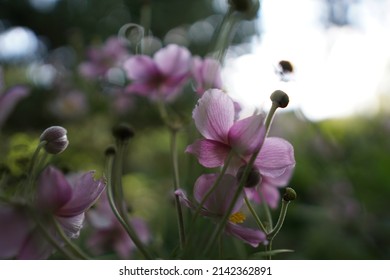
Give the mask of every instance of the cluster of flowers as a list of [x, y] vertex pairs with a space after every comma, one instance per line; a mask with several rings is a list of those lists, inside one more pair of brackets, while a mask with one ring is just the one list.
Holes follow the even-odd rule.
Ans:
[[[202, 137], [188, 146], [186, 152], [196, 157], [200, 165], [213, 170], [200, 176], [193, 185], [193, 200], [176, 182], [174, 194], [178, 213], [182, 204], [194, 211], [194, 220], [200, 215], [211, 219], [217, 226], [209, 244], [213, 243], [223, 231], [254, 247], [271, 242], [283, 222], [273, 228], [263, 224], [250, 205], [250, 201], [274, 209], [278, 207], [280, 201], [291, 201], [295, 195], [280, 196], [278, 188], [287, 186], [295, 166], [294, 149], [288, 141], [277, 137], [267, 137], [276, 109], [286, 107], [289, 100], [284, 92], [277, 90], [271, 95], [272, 105], [269, 115], [257, 114], [240, 119], [240, 106], [223, 89], [220, 63], [217, 59], [194, 56], [184, 47], [171, 44], [157, 51], [152, 57], [145, 55], [130, 55], [126, 48], [126, 43], [120, 38], [110, 38], [102, 48], [90, 48], [87, 61], [80, 65], [80, 73], [89, 78], [109, 78], [111, 70], [116, 67], [123, 70], [129, 82], [121, 90], [126, 95], [136, 94], [158, 102], [159, 106], [166, 106], [178, 97], [186, 83], [192, 79], [199, 99], [192, 113], [195, 126]], [[54, 126], [44, 131], [40, 138], [40, 143], [34, 156], [27, 181], [16, 191], [0, 191], [0, 258], [15, 258], [30, 259], [47, 258], [57, 249], [67, 256], [86, 258], [70, 240], [79, 236], [88, 209], [100, 198], [97, 206], [88, 213], [89, 221], [95, 230], [87, 242], [97, 254], [109, 242], [120, 257], [127, 258], [135, 247], [142, 251], [142, 245], [150, 241], [150, 234], [144, 221], [136, 218], [129, 220], [125, 217], [126, 211], [122, 209], [121, 190], [113, 189], [110, 179], [95, 180], [93, 171], [67, 176], [53, 166], [43, 168], [44, 157], [39, 157], [42, 146], [46, 153], [59, 154], [69, 145], [65, 128]], [[17, 101], [27, 94], [25, 89], [7, 92], [0, 96], [0, 125]], [[256, 229], [245, 226], [244, 203], [248, 207], [258, 225]], [[179, 229], [181, 245], [185, 244], [183, 218], [179, 213]], [[176, 133], [169, 124], [169, 116], [162, 115], [172, 132]], [[107, 157], [114, 161], [116, 151], [112, 150]], [[110, 166], [108, 174], [115, 168], [122, 170], [117, 166]], [[149, 257], [148, 251], [143, 251], [144, 257]], [[116, 185], [120, 187], [119, 179], [115, 178]], [[235, 7], [246, 10], [244, 5]], [[212, 247], [206, 246], [205, 252]], [[242, 2], [228, 1], [234, 4]]]

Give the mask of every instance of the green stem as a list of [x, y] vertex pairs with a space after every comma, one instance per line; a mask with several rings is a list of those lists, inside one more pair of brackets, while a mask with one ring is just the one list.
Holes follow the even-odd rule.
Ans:
[[[270, 253], [272, 250], [272, 244], [273, 240], [278, 233], [282, 227], [287, 213], [288, 206], [290, 202], [283, 199], [282, 198], [282, 203], [280, 212], [278, 220], [275, 226], [267, 235], [267, 239], [269, 242], [266, 247], [266, 252]], [[268, 261], [272, 259], [272, 255], [268, 253], [267, 257]]]
[[77, 258], [74, 256], [66, 249], [60, 244], [58, 242], [49, 232], [47, 229], [47, 227], [43, 225], [34, 210], [31, 210], [30, 212], [33, 218], [37, 225], [39, 230], [44, 236], [51, 245], [58, 251], [62, 254], [69, 259], [74, 260]]
[[113, 167], [114, 157], [113, 155], [109, 155], [107, 161], [106, 171], [107, 185], [107, 194], [109, 203], [112, 210], [114, 214], [118, 220], [124, 228], [129, 236], [132, 240], [135, 245], [141, 253], [145, 258], [146, 259], [152, 259], [151, 255], [149, 254], [136, 234], [130, 223], [127, 223], [120, 214], [115, 204], [114, 198], [113, 196], [112, 175], [112, 171]]
[[[173, 175], [174, 179], [173, 181], [174, 191], [178, 190], [178, 189], [180, 185], [179, 172], [178, 164], [177, 141], [177, 130], [175, 130], [171, 129], [171, 155], [173, 170]], [[186, 241], [184, 226], [184, 222], [183, 213], [180, 201], [178, 195], [175, 195], [175, 202], [178, 224], [179, 231], [180, 245], [181, 249], [183, 249], [185, 245]]]
[[239, 197], [243, 191], [245, 183], [252, 167], [256, 158], [257, 158], [259, 151], [260, 153], [260, 148], [252, 155], [244, 171], [244, 173], [240, 181], [239, 185], [227, 210], [222, 218], [218, 224], [216, 229], [210, 239], [205, 249], [205, 255], [208, 255], [211, 249], [216, 242], [225, 227], [227, 222], [236, 203]]
[[205, 202], [213, 192], [217, 186], [218, 186], [224, 175], [235, 152], [231, 151], [225, 160], [223, 167], [216, 180], [212, 186], [206, 193], [205, 195], [199, 203], [191, 220], [190, 227], [188, 230], [188, 236], [186, 244], [185, 248], [186, 247], [187, 248], [193, 235], [194, 231], [193, 231], [195, 223]]
[[68, 247], [69, 245], [69, 247], [75, 256], [79, 257], [81, 259], [88, 260], [91, 258], [85, 253], [68, 238], [62, 228], [59, 224], [57, 220], [53, 217], [51, 218], [52, 222], [61, 238]]
[[225, 55], [228, 47], [233, 37], [234, 31], [234, 26], [235, 28], [237, 22], [237, 18], [234, 16], [233, 9], [230, 7], [228, 11], [225, 15], [218, 31], [218, 36], [214, 49], [217, 53], [216, 58], [218, 61], [222, 62]]
[[288, 206], [290, 202], [283, 199], [282, 198], [282, 203], [280, 212], [278, 220], [275, 226], [272, 230], [268, 235], [268, 238], [272, 240], [278, 233], [282, 227], [287, 213]]
[[[33, 192], [33, 187], [35, 179], [36, 179], [37, 175], [38, 166], [40, 161], [39, 158], [39, 154], [43, 146], [45, 146], [47, 142], [45, 141], [41, 141], [35, 150], [31, 160], [29, 169], [28, 174], [27, 186], [26, 186], [25, 190], [27, 197], [31, 194], [35, 192]], [[31, 197], [30, 197], [31, 199], [33, 198]]]
[[246, 204], [249, 210], [254, 218], [256, 223], [259, 228], [260, 229], [265, 233], [267, 233], [268, 232], [266, 228], [261, 221], [255, 210], [252, 206], [246, 195], [245, 194], [244, 199]]
[[266, 131], [265, 136], [266, 138], [269, 132], [272, 121], [276, 111], [279, 108], [277, 104], [273, 102], [269, 112], [268, 112], [265, 122]]
[[124, 199], [122, 180], [123, 167], [124, 155], [126, 151], [127, 142], [119, 141], [117, 143], [117, 147], [118, 151], [115, 155], [114, 162], [113, 161], [114, 170], [112, 171], [114, 175], [112, 183], [112, 188], [115, 205], [117, 205], [119, 209], [118, 209], [122, 217], [126, 217], [127, 215], [127, 208]]

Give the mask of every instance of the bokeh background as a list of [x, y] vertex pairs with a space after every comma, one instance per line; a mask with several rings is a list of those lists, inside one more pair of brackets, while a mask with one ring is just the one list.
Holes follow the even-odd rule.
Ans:
[[[390, 259], [390, 217], [389, 213], [390, 183], [390, 13], [390, 0], [263, 0], [257, 18], [240, 22], [224, 62], [223, 79], [227, 91], [244, 106], [243, 115], [269, 108], [268, 96], [274, 89], [284, 89], [290, 96], [291, 103], [288, 109], [278, 112], [270, 134], [288, 139], [295, 147], [296, 169], [290, 184], [297, 192], [299, 198], [291, 204], [284, 226], [274, 243], [275, 249], [293, 249], [293, 253], [279, 254], [276, 259]], [[212, 51], [215, 36], [227, 7], [225, 0], [0, 0], [0, 60], [5, 88], [18, 84], [27, 85], [31, 90], [30, 95], [18, 104], [0, 129], [0, 167], [16, 178], [22, 176], [40, 133], [51, 124], [67, 127], [70, 146], [64, 153], [52, 159], [57, 166], [70, 172], [93, 169], [103, 173], [105, 147], [114, 142], [110, 128], [124, 120], [132, 125], [137, 135], [130, 143], [123, 177], [126, 195], [135, 214], [144, 218], [151, 227], [154, 249], [167, 257], [178, 241], [173, 203], [170, 197], [172, 172], [169, 157], [169, 136], [156, 110], [149, 101], [139, 97], [114, 99], [116, 90], [124, 86], [124, 76], [114, 71], [109, 80], [87, 79], [80, 74], [79, 65], [88, 60], [88, 49], [92, 46], [100, 46], [130, 23], [141, 24], [147, 31], [146, 51], [150, 54], [171, 42], [186, 46], [194, 54], [203, 56]], [[198, 98], [189, 84], [181, 96], [170, 108], [184, 117], [189, 125], [179, 134], [179, 159], [183, 187], [190, 190], [197, 177], [204, 171], [191, 156], [184, 153], [185, 148], [196, 136], [191, 119], [191, 111]], [[275, 70], [279, 60], [290, 60], [295, 69], [288, 81], [281, 81]], [[245, 256], [244, 251], [256, 251], [229, 239], [225, 242], [226, 256]], [[138, 35], [126, 34], [128, 40], [139, 40]], [[136, 53], [135, 45], [129, 45], [129, 51]], [[89, 237], [85, 232], [79, 242]], [[279, 211], [273, 211], [276, 220]]]

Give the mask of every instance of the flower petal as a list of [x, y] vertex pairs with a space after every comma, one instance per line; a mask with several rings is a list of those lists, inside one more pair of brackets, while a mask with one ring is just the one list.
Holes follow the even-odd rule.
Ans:
[[211, 140], [204, 139], [202, 140], [198, 140], [193, 143], [187, 147], [185, 151], [189, 153], [193, 154], [197, 157], [200, 164], [206, 167], [211, 168], [215, 167], [222, 166], [230, 150], [230, 147], [220, 142], [215, 141]]
[[[47, 259], [54, 251], [54, 249], [50, 243], [49, 243], [38, 229], [36, 229], [30, 234], [17, 257], [17, 259], [26, 260], [32, 260]], [[50, 228], [51, 229], [47, 229], [54, 234], [54, 229]]]
[[76, 216], [68, 217], [56, 217], [57, 221], [59, 222], [65, 233], [68, 237], [73, 239], [78, 237], [80, 233], [81, 228], [83, 227], [84, 217], [84, 213], [83, 213]]
[[251, 154], [260, 148], [264, 141], [265, 134], [266, 130], [264, 124], [264, 116], [260, 115], [254, 115], [235, 122], [229, 131], [228, 135], [229, 139], [229, 143], [236, 152], [240, 155], [246, 156]]
[[255, 164], [259, 169], [263, 176], [268, 176], [274, 178], [278, 177], [285, 173], [287, 168], [291, 168], [295, 166], [294, 150], [292, 145], [287, 141], [281, 138], [273, 137], [267, 137], [264, 142], [260, 152], [255, 162]]
[[138, 55], [131, 57], [127, 60], [124, 63], [123, 67], [126, 72], [129, 79], [139, 81], [146, 81], [150, 80], [157, 75], [159, 75], [159, 72], [154, 62], [149, 56], [143, 55]]
[[177, 45], [171, 44], [161, 49], [155, 53], [154, 58], [155, 63], [160, 72], [161, 72], [167, 77], [188, 75], [191, 65], [191, 53], [185, 48]]
[[55, 212], [67, 203], [71, 199], [72, 193], [72, 189], [62, 172], [57, 169], [53, 167], [49, 166], [40, 175], [38, 180], [37, 199], [37, 206], [41, 209], [50, 211]]
[[9, 205], [4, 203], [0, 203], [0, 259], [6, 259], [15, 257], [18, 253], [29, 234], [33, 226], [31, 222], [24, 211], [12, 205]]
[[212, 88], [222, 88], [222, 83], [220, 71], [220, 65], [218, 61], [214, 59], [210, 58], [206, 58], [203, 60], [197, 56], [193, 58], [191, 73], [196, 83], [196, 90], [198, 94], [203, 94], [205, 90]]
[[246, 192], [249, 198], [259, 204], [263, 203], [264, 200], [270, 207], [274, 209], [279, 205], [280, 199], [280, 195], [279, 190], [275, 187], [265, 182], [262, 182], [261, 186], [257, 189], [257, 188], [246, 189]]
[[225, 232], [226, 232], [239, 239], [246, 243], [247, 243], [253, 247], [257, 247], [262, 242], [266, 241], [266, 237], [265, 233], [259, 230], [248, 228], [235, 224], [231, 223], [227, 223], [225, 230]]
[[[229, 207], [237, 190], [237, 181], [235, 177], [229, 174], [224, 174], [219, 183], [205, 201], [203, 207], [213, 214], [219, 216], [221, 216], [225, 214]], [[219, 174], [204, 174], [199, 177], [195, 183], [194, 190], [194, 197], [199, 204], [207, 194], [214, 184], [218, 178]], [[232, 210], [232, 213], [237, 212], [241, 207], [243, 203], [243, 197], [240, 195], [235, 204]]]
[[94, 172], [92, 171], [79, 175], [74, 178], [69, 180], [74, 182], [72, 185], [72, 189], [73, 191], [71, 199], [69, 200], [67, 204], [57, 211], [57, 215], [64, 217], [76, 216], [84, 212], [94, 204], [104, 190], [105, 186], [103, 179], [98, 180], [94, 180], [93, 176]]
[[229, 130], [233, 126], [235, 113], [234, 105], [232, 99], [227, 94], [220, 90], [216, 89], [210, 89], [212, 90], [207, 90], [199, 100], [198, 103], [193, 112], [193, 117], [198, 131], [207, 139], [221, 142], [227, 144]]

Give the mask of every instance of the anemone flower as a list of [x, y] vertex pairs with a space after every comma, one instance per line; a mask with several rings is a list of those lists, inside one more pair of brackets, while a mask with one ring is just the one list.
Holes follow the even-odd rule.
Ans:
[[[94, 230], [88, 241], [88, 245], [94, 253], [99, 254], [113, 249], [117, 254], [117, 255], [123, 259], [129, 259], [136, 248], [135, 245], [127, 233], [114, 214], [108, 202], [107, 194], [103, 193], [97, 203], [95, 208], [90, 210], [87, 215], [87, 219]], [[140, 218], [132, 217], [130, 222], [141, 242], [145, 244], [149, 242], [151, 238], [149, 229], [145, 221]]]
[[142, 96], [146, 96], [154, 100], [172, 101], [177, 95], [189, 76], [191, 68], [191, 53], [185, 48], [172, 44], [161, 49], [154, 54], [153, 58], [145, 55], [135, 55], [128, 59], [124, 64], [124, 68], [127, 74], [128, 78], [133, 82], [126, 88], [126, 92], [138, 94]]
[[87, 51], [87, 61], [82, 62], [79, 66], [79, 71], [81, 75], [89, 79], [106, 78], [107, 73], [111, 68], [116, 67], [121, 67], [122, 64], [130, 55], [127, 49], [125, 40], [123, 38], [119, 38], [115, 36], [116, 37], [110, 37], [106, 40], [102, 46], [96, 46], [90, 47]]
[[222, 166], [230, 153], [234, 153], [228, 168], [228, 172], [232, 174], [236, 174], [239, 168], [243, 165], [247, 164], [252, 154], [260, 149], [254, 164], [256, 168], [258, 168], [262, 178], [260, 186], [250, 190], [248, 192], [255, 201], [260, 202], [260, 193], [264, 192], [269, 199], [267, 201], [272, 207], [276, 206], [274, 201], [278, 199], [277, 186], [285, 186], [288, 182], [292, 174], [295, 163], [293, 146], [287, 141], [281, 138], [275, 137], [265, 137], [264, 117], [261, 115], [255, 115], [239, 120], [235, 119], [234, 101], [226, 94], [222, 91], [217, 89], [210, 89], [200, 98], [198, 103], [193, 112], [193, 119], [198, 130], [204, 138], [196, 141], [187, 147], [186, 152], [193, 154], [197, 157], [200, 164], [206, 167], [211, 168]]
[[[41, 174], [38, 180], [38, 185], [34, 209], [37, 213], [48, 214], [52, 215], [62, 228], [69, 238], [77, 238], [83, 225], [85, 213], [96, 201], [104, 189], [105, 185], [102, 179], [98, 180], [93, 180], [93, 171], [75, 175], [66, 178], [60, 171], [53, 167], [48, 167]], [[0, 258], [35, 259], [47, 259], [54, 251], [54, 249], [39, 229], [29, 214], [27, 207], [21, 207], [7, 203], [2, 203], [0, 206], [0, 225], [2, 229], [0, 236]], [[59, 238], [53, 225], [48, 223], [46, 229], [54, 238]]]
[[192, 76], [195, 81], [195, 89], [198, 94], [202, 95], [207, 89], [214, 88], [222, 88], [221, 69], [220, 63], [216, 60], [211, 58], [207, 58], [203, 59], [197, 56], [196, 55], [193, 59], [191, 73], [192, 71]]
[[[238, 187], [236, 178], [228, 174], [224, 174], [219, 184], [215, 188], [214, 190], [204, 202], [203, 206], [200, 213], [201, 215], [212, 219], [217, 222], [226, 214]], [[242, 194], [235, 203], [224, 230], [226, 233], [247, 243], [256, 248], [262, 242], [266, 241], [266, 236], [264, 232], [257, 230], [245, 227], [239, 224], [244, 222], [245, 216], [240, 210], [243, 204], [243, 197]], [[204, 174], [197, 179], [194, 188], [194, 198], [199, 205], [205, 196], [212, 187], [216, 180], [219, 174]], [[188, 199], [183, 190], [179, 189], [174, 193], [180, 197], [182, 203], [188, 207], [194, 210], [198, 207]]]

